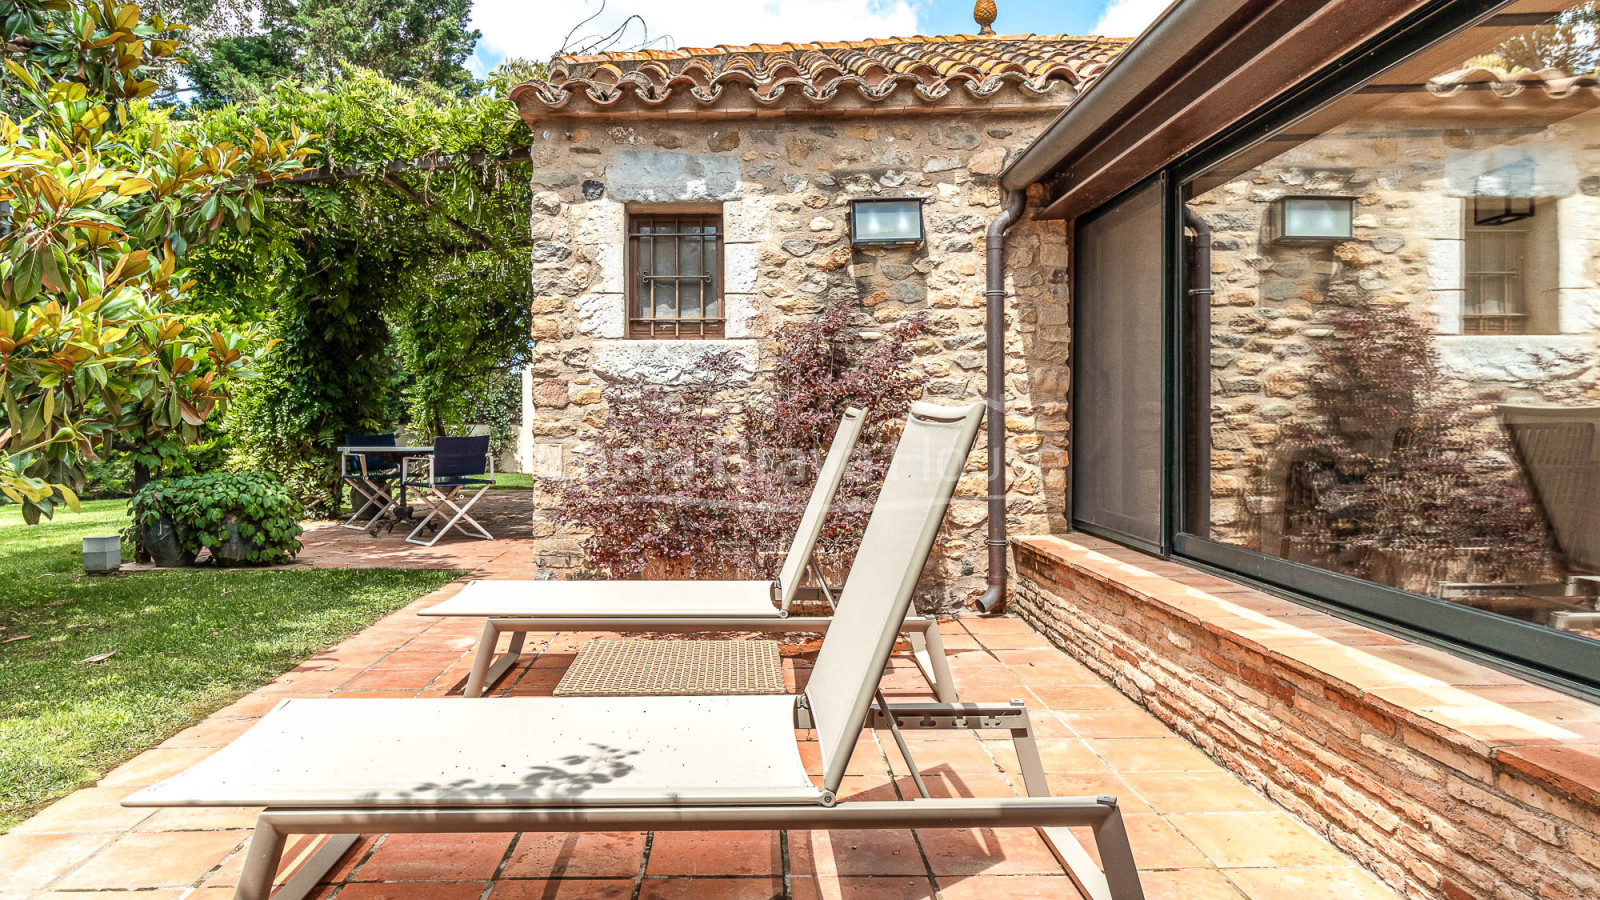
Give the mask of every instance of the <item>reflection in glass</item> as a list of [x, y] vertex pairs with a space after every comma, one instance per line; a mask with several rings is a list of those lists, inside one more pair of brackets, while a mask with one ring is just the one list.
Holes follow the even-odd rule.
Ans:
[[[1586, 2], [1536, 27], [1490, 19], [1426, 50], [1184, 185], [1191, 242], [1205, 242], [1204, 271], [1192, 272], [1206, 372], [1197, 373], [1201, 397], [1200, 491], [1187, 502], [1188, 530], [1225, 543], [1600, 639], [1600, 439], [1600, 52], [1596, 46], [1597, 4]], [[1306, 234], [1338, 234], [1340, 198], [1354, 198], [1347, 240], [1274, 241], [1295, 226], [1284, 198], [1329, 198], [1303, 212]]]

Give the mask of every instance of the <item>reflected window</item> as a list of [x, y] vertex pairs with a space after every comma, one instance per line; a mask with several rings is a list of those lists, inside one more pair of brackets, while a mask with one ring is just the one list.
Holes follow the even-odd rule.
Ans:
[[[1183, 188], [1192, 241], [1206, 241], [1209, 272], [1194, 274], [1203, 295], [1189, 343], [1202, 349], [1192, 427], [1202, 429], [1204, 453], [1189, 451], [1190, 482], [1205, 496], [1186, 500], [1186, 532], [1222, 544], [1600, 640], [1600, 456], [1600, 73], [1596, 37], [1600, 3], [1568, 4], [1538, 25], [1525, 14], [1493, 17], [1418, 52], [1358, 88], [1193, 178]], [[1274, 240], [1284, 197], [1351, 196], [1351, 232], [1340, 240]]]

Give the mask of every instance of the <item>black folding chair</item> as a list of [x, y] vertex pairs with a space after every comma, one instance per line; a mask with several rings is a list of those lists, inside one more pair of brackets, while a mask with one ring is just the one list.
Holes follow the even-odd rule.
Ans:
[[[351, 487], [353, 507], [359, 498], [364, 500], [342, 527], [354, 530], [371, 530], [375, 533], [378, 520], [395, 508], [396, 504], [389, 487], [401, 477], [401, 464], [390, 455], [371, 455], [355, 452], [342, 452], [340, 479]], [[380, 434], [345, 434], [346, 447], [396, 447], [396, 435], [392, 433]], [[377, 509], [363, 522], [358, 522], [368, 510]]]
[[[454, 527], [469, 537], [494, 538], [491, 534], [470, 516], [468, 511], [494, 484], [492, 461], [489, 454], [489, 436], [472, 437], [437, 437], [434, 442], [434, 452], [428, 460], [428, 472], [425, 479], [406, 475], [405, 484], [418, 490], [419, 498], [432, 508], [405, 540], [411, 543], [430, 547]], [[444, 517], [448, 515], [449, 519], [428, 541], [418, 540], [417, 535], [430, 525], [435, 517]], [[464, 503], [459, 501], [465, 492]]]

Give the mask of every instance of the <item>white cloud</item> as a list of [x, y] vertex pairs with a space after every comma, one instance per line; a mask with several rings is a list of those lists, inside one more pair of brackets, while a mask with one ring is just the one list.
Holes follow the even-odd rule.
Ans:
[[1111, 0], [1092, 30], [1094, 34], [1108, 36], [1137, 36], [1171, 4], [1171, 0]]
[[[608, 0], [602, 15], [581, 28], [578, 36], [606, 34], [636, 12], [644, 18], [650, 37], [665, 36], [670, 39], [650, 46], [661, 48], [709, 46], [719, 44], [844, 40], [914, 34], [918, 32], [917, 0], [660, 0]], [[581, 0], [570, 5], [537, 0], [476, 0], [471, 11], [473, 24], [482, 34], [473, 68], [488, 66], [509, 55], [543, 61], [559, 50], [568, 30], [599, 8], [599, 0]], [[630, 39], [613, 49], [626, 49], [638, 43], [644, 31], [635, 24], [629, 32]]]

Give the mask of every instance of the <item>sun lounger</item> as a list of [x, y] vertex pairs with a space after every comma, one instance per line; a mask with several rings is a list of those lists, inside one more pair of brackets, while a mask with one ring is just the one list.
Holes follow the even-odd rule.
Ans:
[[[833, 595], [812, 555], [865, 420], [863, 411], [851, 408], [844, 413], [777, 578], [772, 581], [570, 581], [486, 580], [469, 582], [461, 592], [418, 614], [426, 616], [484, 618], [485, 623], [464, 695], [477, 698], [516, 664], [528, 632], [638, 631], [657, 632], [792, 632], [825, 631], [834, 619], [828, 616], [789, 616], [790, 607], [808, 570], [831, 602]], [[909, 636], [914, 660], [940, 701], [952, 702], [958, 699], [934, 616], [908, 615], [904, 629]], [[510, 634], [507, 652], [496, 662], [494, 657], [501, 633]]]
[[[1014, 705], [944, 704], [874, 707], [878, 683], [978, 427], [982, 405], [945, 409], [919, 403], [909, 420], [843, 590], [835, 628], [829, 628], [805, 691], [799, 696], [608, 698], [510, 698], [483, 704], [417, 699], [287, 700], [234, 742], [185, 772], [123, 800], [128, 807], [263, 806], [238, 885], [237, 900], [267, 900], [288, 833], [333, 836], [279, 893], [279, 900], [301, 898], [356, 840], [354, 833], [1039, 827], [1093, 900], [1143, 900], [1138, 877], [1116, 799], [1043, 797], [1042, 771], [1023, 709]], [[1029, 798], [838, 801], [850, 757], [869, 715], [894, 727], [1012, 728], [1030, 792]], [[795, 729], [814, 728], [823, 765], [820, 785], [807, 776]], [[1091, 826], [1104, 867], [1097, 869], [1067, 827]]]

